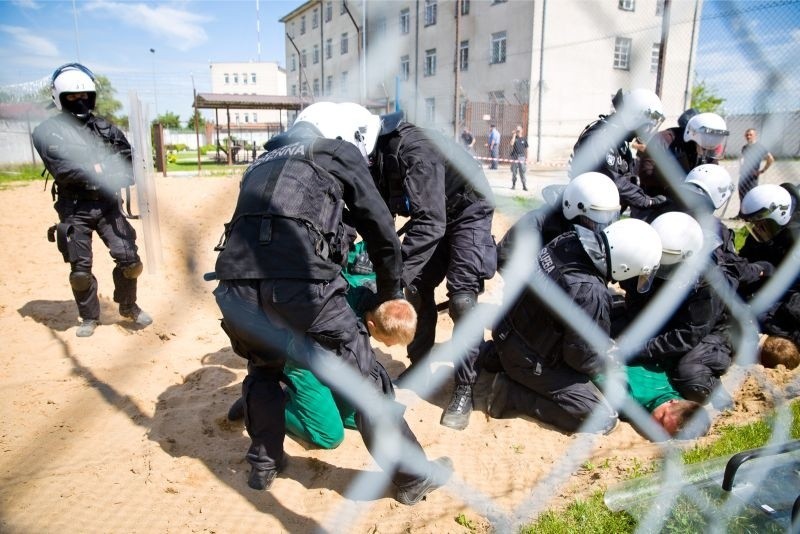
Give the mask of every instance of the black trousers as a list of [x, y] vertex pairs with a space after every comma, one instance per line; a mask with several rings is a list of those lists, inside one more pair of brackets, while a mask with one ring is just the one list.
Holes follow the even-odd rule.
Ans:
[[[448, 219], [445, 235], [437, 245], [436, 250], [413, 283], [419, 293], [414, 304], [418, 315], [417, 328], [414, 338], [408, 347], [408, 357], [413, 364], [423, 359], [433, 347], [438, 316], [434, 294], [436, 288], [445, 278], [449, 297], [461, 293], [471, 293], [474, 299], [484, 289], [484, 280], [494, 277], [497, 266], [497, 251], [491, 231], [493, 208], [488, 201], [482, 200], [468, 205], [459, 215]], [[477, 377], [475, 366], [479, 344], [475, 344], [456, 367], [455, 384], [474, 384]]]
[[[384, 368], [374, 357], [366, 328], [347, 303], [345, 296], [347, 283], [342, 276], [329, 282], [284, 279], [221, 281], [214, 293], [223, 316], [223, 327], [230, 338], [234, 351], [249, 360], [248, 373], [243, 385], [246, 427], [251, 439], [247, 460], [258, 469], [272, 469], [282, 460], [285, 431], [284, 394], [280, 384], [286, 359], [291, 359], [299, 366], [312, 370], [319, 380], [356, 409], [356, 424], [368, 449], [382, 469], [391, 475], [394, 483], [400, 487], [427, 475], [427, 462], [421, 446], [403, 418], [404, 407], [395, 401], [393, 386]], [[383, 454], [377, 439], [382, 429], [388, 426], [398, 430], [404, 439], [398, 458]], [[360, 374], [362, 388], [344, 386], [334, 378], [344, 365]], [[375, 394], [389, 401], [389, 411], [376, 410]]]
[[508, 408], [513, 409], [568, 432], [578, 431], [593, 412], [600, 412], [598, 428], [584, 430], [597, 432], [609, 429], [616, 423], [617, 413], [588, 376], [578, 372], [560, 361], [550, 365], [527, 347], [517, 335], [512, 332], [502, 341], [495, 340], [495, 347], [503, 368], [512, 381], [509, 396]]
[[78, 307], [79, 315], [82, 319], [98, 319], [100, 314], [97, 280], [92, 273], [93, 258], [92, 235], [95, 231], [108, 249], [116, 265], [113, 271], [114, 289], [113, 299], [123, 307], [129, 307], [136, 303], [137, 293], [137, 280], [126, 278], [123, 274], [123, 269], [140, 261], [136, 244], [136, 232], [121, 212], [118, 199], [102, 200], [82, 200], [59, 198], [55, 205], [60, 221], [66, 227], [69, 238], [66, 250], [61, 250], [65, 260], [70, 263], [72, 273], [89, 273], [91, 280], [90, 286], [84, 290], [73, 290], [73, 294]]
[[674, 364], [674, 368], [668, 371], [672, 384], [684, 398], [704, 404], [714, 389], [720, 382], [719, 378], [727, 371], [732, 362], [732, 348], [726, 337], [717, 333], [711, 333], [706, 336], [690, 351], [678, 359]]

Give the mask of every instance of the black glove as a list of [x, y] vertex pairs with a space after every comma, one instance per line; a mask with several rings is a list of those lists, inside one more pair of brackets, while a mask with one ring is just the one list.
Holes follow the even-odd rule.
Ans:
[[656, 195], [658, 196], [651, 197], [650, 200], [650, 207], [660, 206], [661, 205], [667, 202], [667, 197], [663, 195]]
[[352, 274], [364, 275], [374, 273], [374, 268], [372, 263], [367, 253], [361, 253], [356, 255], [352, 263], [348, 267], [349, 272]]
[[770, 262], [766, 261], [759, 261], [752, 264], [756, 266], [761, 270], [760, 277], [764, 278], [769, 277], [773, 275], [775, 271], [775, 267]]

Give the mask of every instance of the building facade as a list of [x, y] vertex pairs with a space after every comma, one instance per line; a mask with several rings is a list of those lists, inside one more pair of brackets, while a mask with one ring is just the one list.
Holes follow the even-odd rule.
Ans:
[[[211, 76], [211, 92], [221, 94], [281, 95], [286, 95], [287, 83], [286, 71], [276, 62], [224, 62], [210, 64]], [[238, 128], [263, 128], [267, 125], [281, 124], [281, 117], [278, 111], [262, 110], [244, 110], [230, 109], [230, 123]], [[229, 117], [216, 117], [217, 124], [225, 124]]]
[[304, 3], [281, 19], [286, 29], [287, 93], [322, 100], [356, 100], [378, 111], [403, 109], [410, 121], [454, 134], [466, 124], [475, 133], [480, 147], [492, 122], [496, 123], [504, 136], [519, 122], [525, 128], [530, 144], [529, 159], [541, 161], [565, 161], [583, 127], [602, 113], [611, 112], [611, 98], [618, 88], [656, 88], [663, 34], [667, 36], [660, 85], [668, 124], [689, 105], [701, 0], [672, 0], [666, 25], [663, 0], [406, 0], [347, 2], [340, 0], [313, 0]]

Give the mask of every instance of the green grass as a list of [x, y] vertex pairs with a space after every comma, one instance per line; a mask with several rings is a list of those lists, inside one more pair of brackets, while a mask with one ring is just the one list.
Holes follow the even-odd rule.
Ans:
[[32, 164], [24, 164], [22, 165], [4, 166], [0, 168], [0, 185], [5, 185], [14, 182], [28, 181], [45, 180], [41, 174], [44, 168], [44, 166], [40, 164], [36, 165]]
[[[598, 533], [633, 533], [637, 526], [635, 518], [625, 511], [613, 512], [604, 505], [604, 492], [596, 492], [587, 500], [577, 500], [560, 512], [549, 511], [540, 515], [535, 522], [520, 529], [524, 534], [571, 534], [575, 532]], [[684, 452], [682, 456], [686, 464], [697, 463], [716, 458], [724, 458], [745, 450], [761, 447], [767, 444], [771, 437], [776, 419], [774, 414], [761, 420], [745, 425], [729, 425], [721, 428], [719, 437], [708, 445], [695, 447]], [[705, 513], [720, 506], [721, 498], [705, 496], [705, 502], [696, 502], [681, 496], [676, 502], [662, 531], [672, 533], [697, 532], [705, 531], [709, 523]], [[728, 532], [772, 532], [773, 525], [758, 524], [762, 515], [743, 510], [741, 514], [728, 520]], [[790, 404], [791, 416], [790, 435], [792, 439], [800, 439], [800, 400]], [[644, 468], [638, 464], [627, 472], [634, 478], [657, 469], [658, 462]], [[583, 468], [594, 467], [590, 462], [586, 462]]]

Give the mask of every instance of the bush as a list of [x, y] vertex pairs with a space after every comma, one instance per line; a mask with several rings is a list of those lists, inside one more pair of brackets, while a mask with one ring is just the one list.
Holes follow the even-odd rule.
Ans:
[[215, 145], [211, 144], [206, 144], [208, 145], [201, 146], [199, 149], [200, 155], [205, 156], [208, 152], [213, 151], [216, 149]]

